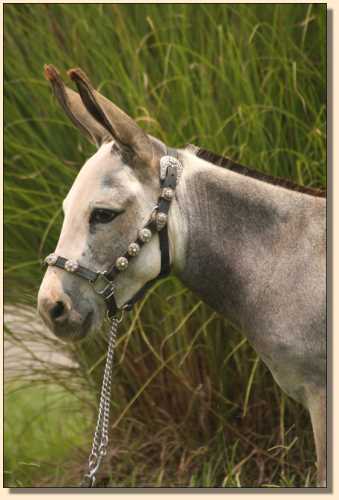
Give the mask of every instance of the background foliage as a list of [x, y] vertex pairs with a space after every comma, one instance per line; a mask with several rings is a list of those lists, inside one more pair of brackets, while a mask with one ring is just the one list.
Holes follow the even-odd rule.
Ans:
[[[6, 461], [5, 480], [8, 486], [50, 485], [76, 485], [88, 451], [105, 353], [105, 334], [72, 346], [50, 338], [37, 323], [32, 309], [42, 275], [41, 258], [55, 248], [62, 221], [61, 203], [82, 163], [94, 152], [58, 108], [42, 73], [44, 63], [52, 63], [64, 72], [71, 67], [82, 66], [102, 92], [133, 116], [144, 128], [173, 147], [193, 143], [272, 174], [288, 177], [304, 185], [325, 186], [326, 166], [325, 50], [326, 30], [326, 4], [194, 4], [127, 4], [123, 5], [79, 4], [8, 4], [4, 6], [5, 50], [5, 297], [9, 312], [6, 327], [6, 359], [16, 361], [16, 375], [6, 383]], [[171, 277], [154, 288], [125, 322], [117, 351], [113, 391], [111, 453], [101, 478], [101, 485], [136, 486], [306, 486], [314, 484], [314, 450], [309, 418], [303, 409], [284, 396], [252, 349], [232, 325], [214, 313]], [[41, 354], [41, 345], [61, 353], [71, 361], [65, 364]]]

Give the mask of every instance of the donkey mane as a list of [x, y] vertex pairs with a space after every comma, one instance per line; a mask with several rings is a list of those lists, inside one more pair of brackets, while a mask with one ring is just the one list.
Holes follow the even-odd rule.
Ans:
[[221, 156], [210, 151], [190, 144], [185, 148], [187, 149], [198, 157], [203, 159], [215, 165], [227, 168], [240, 174], [254, 178], [261, 181], [286, 188], [293, 191], [297, 191], [303, 193], [317, 197], [321, 197], [326, 198], [326, 190], [308, 187], [299, 185], [288, 179], [279, 177], [275, 177], [265, 173], [253, 169], [238, 163], [229, 158]]

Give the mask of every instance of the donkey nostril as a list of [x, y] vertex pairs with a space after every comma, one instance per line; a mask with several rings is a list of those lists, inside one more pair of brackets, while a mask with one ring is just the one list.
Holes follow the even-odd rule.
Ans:
[[63, 302], [59, 301], [51, 308], [50, 313], [50, 315], [53, 320], [55, 320], [59, 318], [64, 314], [65, 310], [65, 306]]

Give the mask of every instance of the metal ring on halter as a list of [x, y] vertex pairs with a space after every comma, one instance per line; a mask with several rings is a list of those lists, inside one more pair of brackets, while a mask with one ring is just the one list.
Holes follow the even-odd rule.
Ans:
[[125, 311], [127, 308], [127, 306], [123, 306], [120, 310], [120, 317], [118, 318], [117, 314], [115, 318], [117, 322], [119, 325], [123, 320], [125, 312]]
[[[115, 290], [115, 286], [113, 282], [106, 278], [107, 271], [97, 272], [97, 277], [89, 282], [92, 284], [94, 290], [97, 294], [102, 295], [108, 290], [111, 289], [111, 294], [105, 297], [108, 298], [113, 294]], [[102, 285], [103, 287], [102, 289], [98, 289], [98, 283]]]

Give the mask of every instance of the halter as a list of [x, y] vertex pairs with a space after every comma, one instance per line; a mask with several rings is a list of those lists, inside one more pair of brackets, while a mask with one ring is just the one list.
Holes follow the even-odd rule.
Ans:
[[182, 164], [179, 160], [177, 151], [174, 149], [167, 149], [167, 155], [161, 157], [160, 162], [160, 184], [161, 192], [157, 204], [153, 210], [146, 225], [138, 231], [137, 239], [128, 246], [127, 250], [122, 256], [118, 257], [111, 267], [105, 271], [94, 271], [81, 265], [76, 261], [59, 256], [55, 253], [52, 253], [46, 257], [44, 262], [49, 266], [54, 266], [87, 280], [91, 285], [96, 293], [100, 295], [106, 303], [108, 316], [111, 320], [116, 314], [119, 309], [116, 303], [114, 294], [116, 289], [115, 280], [118, 274], [125, 271], [129, 265], [129, 261], [138, 255], [142, 247], [149, 242], [154, 234], [158, 233], [161, 258], [161, 266], [159, 274], [153, 279], [149, 281], [128, 301], [119, 310], [130, 310], [133, 306], [157, 280], [169, 274], [170, 270], [170, 265], [169, 242], [167, 225], [169, 208], [175, 193], [175, 189], [182, 169]]

